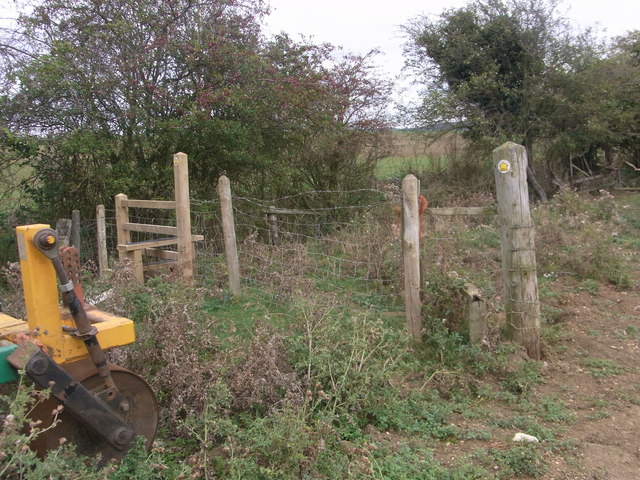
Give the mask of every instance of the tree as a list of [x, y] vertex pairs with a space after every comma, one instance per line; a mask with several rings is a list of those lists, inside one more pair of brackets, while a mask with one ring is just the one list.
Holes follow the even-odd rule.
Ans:
[[547, 130], [554, 133], [549, 136], [548, 156], [559, 163], [564, 159], [562, 163], [566, 168], [568, 158], [582, 170], [596, 175], [618, 170], [625, 165], [636, 167], [640, 159], [640, 63], [640, 32], [635, 31], [614, 40], [604, 55], [594, 56], [583, 62], [582, 67], [565, 78], [564, 94], [554, 109], [550, 111]]
[[[236, 191], [271, 193], [296, 186], [313, 187], [313, 182], [291, 181], [310, 164], [303, 159], [311, 138], [331, 138], [338, 131], [355, 143], [349, 154], [366, 153], [385, 125], [379, 108], [388, 87], [369, 75], [370, 57], [346, 57], [336, 63], [336, 52], [329, 46], [293, 41], [284, 34], [268, 40], [261, 31], [261, 19], [267, 12], [261, 0], [115, 0], [108, 2], [93, 0], [46, 0], [20, 19], [18, 32], [23, 52], [16, 53], [8, 78], [16, 88], [2, 94], [2, 122], [17, 136], [32, 136], [40, 145], [29, 159], [37, 181], [28, 185], [41, 210], [52, 214], [78, 207], [90, 215], [97, 204], [106, 202], [120, 191], [139, 198], [168, 196], [171, 188], [170, 154], [184, 150], [190, 157], [192, 195], [208, 198], [214, 193], [217, 177], [223, 172], [232, 178]], [[342, 170], [349, 165], [341, 161]]]
[[420, 123], [433, 126], [449, 123], [472, 139], [490, 138], [495, 143], [510, 140], [520, 143], [526, 147], [529, 159], [528, 180], [543, 201], [547, 199], [546, 191], [537, 180], [533, 168], [533, 144], [543, 133], [544, 119], [547, 114], [545, 98], [554, 95], [552, 78], [559, 73], [571, 71], [577, 44], [567, 22], [556, 15], [557, 0], [474, 0], [463, 8], [446, 10], [436, 19], [421, 16], [404, 28], [409, 40], [406, 46], [409, 67], [420, 76], [420, 80], [427, 89], [422, 105], [414, 112], [415, 118]]

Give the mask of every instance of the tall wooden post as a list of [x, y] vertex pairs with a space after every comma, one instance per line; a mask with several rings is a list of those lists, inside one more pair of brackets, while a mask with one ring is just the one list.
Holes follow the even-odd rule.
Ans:
[[118, 194], [115, 198], [116, 231], [117, 235], [118, 251], [119, 259], [122, 261], [127, 259], [131, 260], [133, 272], [136, 279], [140, 284], [144, 283], [144, 274], [142, 260], [142, 254], [141, 250], [128, 251], [124, 246], [131, 243], [131, 232], [125, 229], [124, 225], [129, 223], [129, 210], [127, 204], [128, 197], [124, 194]]
[[507, 142], [493, 151], [493, 162], [496, 184], [499, 222], [501, 227], [502, 262], [506, 319], [506, 335], [524, 346], [529, 357], [533, 359], [541, 359], [540, 342], [540, 307], [538, 297], [534, 235], [535, 231], [530, 214], [529, 200], [526, 175], [527, 169], [527, 157], [525, 147], [511, 142]]
[[107, 247], [106, 228], [105, 209], [104, 205], [97, 205], [96, 209], [96, 213], [97, 235], [96, 234], [97, 244], [98, 258], [99, 274], [100, 278], [104, 278], [108, 267]]
[[79, 210], [72, 210], [72, 215], [71, 238], [71, 245], [77, 248], [80, 253], [81, 248], [80, 231], [80, 214]]
[[422, 327], [420, 293], [420, 273], [419, 240], [418, 181], [414, 175], [409, 174], [402, 181], [403, 226], [402, 237], [403, 256], [405, 284], [405, 313], [409, 335], [416, 342], [422, 342]]
[[187, 155], [183, 153], [178, 153], [173, 156], [176, 211], [176, 220], [178, 243], [178, 265], [182, 273], [183, 278], [188, 282], [193, 282], [193, 262], [194, 250], [191, 232], [190, 205], [188, 167]]
[[56, 223], [56, 227], [55, 229], [58, 235], [58, 242], [60, 247], [69, 247], [72, 228], [72, 219], [58, 219]]
[[240, 277], [240, 272], [237, 248], [235, 227], [234, 222], [231, 191], [229, 178], [223, 175], [219, 178], [218, 185], [218, 190], [221, 207], [222, 224], [225, 248], [226, 256], [226, 262], [229, 278], [230, 291], [235, 298], [241, 294]]

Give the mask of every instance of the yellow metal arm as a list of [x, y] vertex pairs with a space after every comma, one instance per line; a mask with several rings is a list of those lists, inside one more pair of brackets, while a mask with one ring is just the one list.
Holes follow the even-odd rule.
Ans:
[[[81, 339], [63, 331], [63, 326], [75, 327], [73, 320], [61, 313], [55, 272], [50, 260], [34, 246], [33, 239], [37, 232], [50, 226], [42, 224], [17, 227], [17, 239], [22, 277], [26, 311], [29, 331], [43, 343], [49, 355], [58, 363], [66, 363], [86, 357], [87, 351]], [[135, 341], [134, 325], [131, 320], [95, 310], [93, 317], [101, 320], [94, 324], [98, 331], [97, 338], [103, 349], [129, 344]], [[4, 332], [3, 323], [0, 323], [0, 337]], [[12, 329], [21, 327], [13, 325]]]

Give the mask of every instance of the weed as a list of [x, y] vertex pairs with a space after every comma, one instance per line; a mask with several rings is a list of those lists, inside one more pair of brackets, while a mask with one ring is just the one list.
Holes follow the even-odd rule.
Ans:
[[586, 418], [589, 420], [599, 420], [611, 417], [611, 413], [609, 411], [603, 410], [597, 410], [594, 414], [588, 415]]
[[208, 387], [223, 375], [223, 367], [218, 356], [220, 349], [219, 341], [214, 335], [213, 321], [202, 314], [200, 292], [180, 282], [168, 282], [165, 278], [157, 277], [149, 280], [145, 286], [124, 282], [116, 284], [107, 309], [135, 319], [137, 342], [109, 352], [111, 362], [126, 366], [148, 380], [156, 393], [161, 407], [163, 427], [176, 435], [183, 430], [181, 423], [187, 415], [202, 412], [206, 403]]
[[576, 415], [573, 413], [568, 411], [565, 405], [558, 397], [554, 396], [555, 397], [542, 397], [540, 400], [540, 411], [542, 418], [546, 421], [556, 423], [573, 423], [576, 419]]
[[382, 430], [393, 430], [398, 432], [417, 433], [430, 437], [441, 439], [455, 437], [459, 434], [457, 427], [446, 422], [452, 411], [452, 407], [449, 403], [441, 401], [431, 392], [415, 392], [405, 398], [399, 397], [397, 391], [395, 394], [389, 395], [379, 404], [368, 409], [366, 413], [373, 425]]
[[288, 404], [302, 404], [304, 397], [304, 393], [302, 383], [288, 361], [281, 336], [273, 331], [265, 322], [259, 322], [253, 333], [253, 341], [239, 364], [230, 370], [227, 382], [234, 399], [233, 406], [234, 410], [245, 411], [251, 409], [258, 409], [263, 412], [272, 411], [283, 402], [286, 396]]
[[527, 444], [520, 446], [514, 446], [506, 450], [491, 449], [481, 450], [477, 452], [474, 456], [489, 468], [496, 470], [499, 478], [509, 478], [513, 476], [518, 476], [527, 475], [531, 477], [539, 477], [547, 471], [547, 467], [542, 454], [541, 449], [537, 444]]
[[468, 440], [480, 440], [487, 441], [492, 438], [491, 432], [487, 430], [470, 430], [465, 432], [462, 436], [463, 439]]
[[172, 480], [178, 478], [184, 478], [191, 473], [191, 469], [188, 465], [175, 463], [170, 465], [167, 465], [163, 456], [156, 452], [148, 452], [145, 447], [145, 438], [139, 436], [134, 440], [134, 444], [129, 450], [124, 458], [117, 464], [105, 467], [109, 480]]
[[542, 341], [551, 346], [559, 344], [563, 340], [565, 335], [563, 329], [562, 325], [556, 324], [542, 329], [541, 334]]
[[601, 202], [589, 202], [574, 192], [562, 190], [549, 205], [535, 210], [535, 220], [538, 236], [547, 245], [552, 245], [556, 248], [539, 249], [537, 253], [539, 263], [546, 266], [551, 271], [569, 273], [575, 276], [581, 281], [591, 280], [582, 287], [591, 292], [597, 291], [596, 282], [608, 282], [622, 289], [629, 288], [631, 284], [627, 264], [621, 252], [615, 245], [611, 234], [612, 222], [616, 221], [617, 216], [608, 213], [613, 203]]
[[605, 377], [619, 375], [625, 372], [625, 368], [609, 360], [596, 358], [585, 358], [582, 363], [593, 377]]
[[478, 480], [486, 478], [487, 471], [480, 467], [461, 461], [459, 465], [447, 468], [437, 463], [426, 450], [413, 448], [404, 445], [399, 448], [392, 448], [384, 445], [377, 448], [372, 454], [372, 477], [376, 479], [412, 480], [416, 479], [427, 480]]
[[578, 290], [583, 291], [584, 291], [591, 294], [591, 295], [595, 295], [598, 293], [600, 285], [598, 281], [591, 279], [586, 279], [579, 283]]
[[600, 398], [594, 397], [591, 397], [587, 398], [590, 407], [600, 409], [607, 408], [611, 406], [611, 402], [607, 400]]
[[540, 362], [528, 361], [521, 364], [521, 366], [516, 370], [508, 374], [502, 383], [503, 387], [507, 389], [510, 392], [519, 395], [528, 395], [541, 381], [539, 370], [540, 370]]

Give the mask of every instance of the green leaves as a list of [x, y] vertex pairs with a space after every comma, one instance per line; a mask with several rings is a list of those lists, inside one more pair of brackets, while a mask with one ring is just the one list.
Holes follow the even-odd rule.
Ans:
[[[118, 0], [104, 4], [83, 0], [48, 0], [20, 19], [20, 39], [29, 46], [29, 54], [15, 57], [12, 63], [15, 88], [2, 98], [2, 120], [11, 131], [38, 137], [42, 148], [37, 152], [22, 152], [41, 181], [30, 189], [42, 215], [55, 215], [78, 207], [83, 215], [92, 215], [96, 203], [106, 203], [124, 188], [131, 197], [160, 197], [170, 188], [170, 157], [179, 150], [188, 153], [193, 167], [192, 194], [211, 198], [218, 175], [225, 173], [233, 179], [237, 191], [277, 192], [278, 196], [317, 185], [321, 178], [327, 189], [372, 179], [372, 160], [381, 156], [384, 144], [376, 139], [386, 127], [385, 109], [390, 84], [378, 78], [372, 67], [373, 53], [363, 56], [337, 55], [334, 47], [291, 40], [286, 34], [269, 39], [261, 31], [261, 17], [267, 12], [259, 0], [238, 0], [198, 3], [190, 0], [150, 1]], [[315, 148], [338, 145], [327, 155]]]

